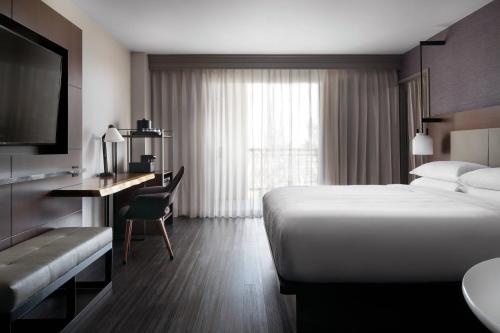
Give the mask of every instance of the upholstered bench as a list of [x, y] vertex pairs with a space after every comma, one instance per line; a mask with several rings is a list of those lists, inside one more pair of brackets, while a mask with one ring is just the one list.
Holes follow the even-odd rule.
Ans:
[[[53, 292], [61, 287], [65, 289], [67, 298], [67, 314], [66, 318], [59, 320], [55, 326], [61, 328], [75, 317], [76, 311], [75, 301], [77, 284], [75, 278], [77, 274], [104, 255], [106, 259], [105, 280], [101, 282], [101, 287], [111, 287], [112, 251], [112, 228], [84, 227], [72, 227], [55, 229], [47, 232], [0, 252], [0, 332], [9, 332], [18, 326], [25, 327], [19, 319], [32, 309]], [[34, 324], [33, 319], [29, 323]]]

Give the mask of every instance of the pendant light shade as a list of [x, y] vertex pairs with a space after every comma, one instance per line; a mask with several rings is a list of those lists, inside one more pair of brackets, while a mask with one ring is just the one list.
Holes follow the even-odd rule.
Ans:
[[413, 138], [412, 143], [412, 154], [415, 155], [433, 155], [433, 140], [430, 136], [423, 133], [417, 133], [415, 137]]

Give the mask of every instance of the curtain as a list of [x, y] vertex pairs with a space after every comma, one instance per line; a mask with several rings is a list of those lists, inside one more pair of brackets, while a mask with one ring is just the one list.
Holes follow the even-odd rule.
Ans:
[[383, 184], [399, 182], [400, 177], [399, 118], [397, 72], [391, 71], [329, 70], [322, 82], [322, 94], [321, 98], [322, 110], [322, 131], [321, 135], [322, 143], [322, 159], [321, 163], [322, 171], [322, 182], [326, 184]]
[[[407, 126], [408, 132], [407, 143], [410, 148], [408, 158], [408, 167], [410, 171], [420, 165], [429, 161], [429, 158], [424, 156], [413, 155], [411, 149], [413, 139], [417, 129], [421, 129], [422, 125], [421, 123], [422, 113], [421, 99], [420, 92], [421, 94], [420, 76], [418, 75], [406, 80], [402, 83], [403, 87], [404, 98], [407, 115]], [[423, 71], [424, 83], [424, 93], [423, 97], [424, 101], [424, 114], [428, 114], [428, 79], [428, 71]], [[415, 176], [409, 174], [409, 180], [410, 182], [416, 178]]]
[[375, 71], [253, 69], [208, 69], [202, 70], [153, 71], [152, 78], [153, 124], [174, 131], [174, 150], [166, 152], [172, 168], [176, 170], [183, 164], [187, 170], [179, 194], [176, 214], [194, 217], [247, 217], [262, 216], [262, 196], [269, 190], [277, 187], [294, 185], [380, 183], [389, 183], [399, 178], [398, 118], [397, 83], [395, 72]]
[[[160, 127], [173, 133], [173, 145], [166, 144], [164, 150], [166, 166], [168, 170], [178, 171], [181, 166], [185, 165], [185, 173], [178, 191], [174, 211], [174, 215], [199, 216], [205, 216], [199, 211], [200, 204], [208, 194], [204, 185], [205, 175], [208, 165], [205, 165], [206, 148], [205, 144], [206, 132], [206, 110], [202, 107], [202, 103], [205, 99], [203, 89], [202, 70], [184, 70], [180, 71], [169, 71], [161, 73], [153, 72], [151, 76], [152, 104], [152, 119], [153, 127]], [[160, 145], [153, 139], [153, 151], [156, 156], [160, 156]]]

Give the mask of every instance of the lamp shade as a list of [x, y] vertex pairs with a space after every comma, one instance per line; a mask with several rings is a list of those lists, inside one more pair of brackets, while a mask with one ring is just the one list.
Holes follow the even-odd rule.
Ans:
[[122, 142], [125, 140], [124, 139], [117, 129], [112, 125], [110, 125], [106, 132], [104, 139], [105, 142], [114, 142], [112, 143]]
[[430, 136], [423, 133], [417, 133], [415, 137], [413, 138], [412, 143], [412, 154], [415, 155], [433, 155], [433, 141], [431, 137]]

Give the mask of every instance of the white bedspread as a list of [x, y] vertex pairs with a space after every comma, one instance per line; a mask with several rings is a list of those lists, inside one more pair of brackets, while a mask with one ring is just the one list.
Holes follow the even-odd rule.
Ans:
[[404, 185], [388, 185], [384, 186], [337, 186], [291, 187], [275, 189], [264, 196], [264, 221], [277, 271], [286, 280], [300, 282], [413, 282], [460, 281], [468, 268], [483, 260], [500, 256], [500, 206], [475, 199], [462, 193], [448, 192]]

